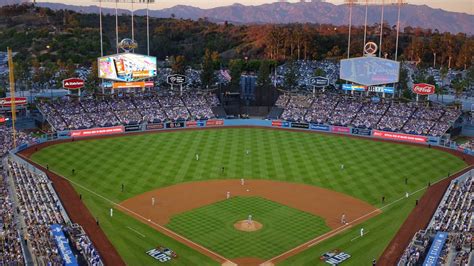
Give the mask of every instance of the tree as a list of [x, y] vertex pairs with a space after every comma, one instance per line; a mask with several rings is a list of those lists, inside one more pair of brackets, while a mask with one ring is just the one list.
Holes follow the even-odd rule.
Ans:
[[455, 92], [456, 98], [459, 99], [460, 97], [460, 96], [465, 89], [467, 85], [467, 81], [465, 79], [457, 78], [452, 81], [452, 86]]
[[272, 89], [270, 75], [270, 65], [268, 61], [264, 60], [263, 60], [260, 65], [256, 82], [256, 99], [258, 104], [263, 105], [271, 105], [273, 101], [272, 102], [271, 95]]
[[171, 67], [174, 74], [185, 74], [185, 57], [181, 55], [174, 57], [171, 60]]
[[231, 79], [229, 86], [229, 89], [234, 92], [236, 92], [240, 90], [240, 80], [244, 64], [243, 60], [238, 59], [236, 60], [231, 60], [229, 64], [229, 67]]
[[320, 76], [324, 77], [326, 76], [326, 72], [321, 68], [317, 68], [314, 73], [315, 76]]
[[85, 90], [89, 91], [91, 93], [97, 91], [99, 86], [98, 72], [98, 68], [97, 61], [93, 61], [92, 63], [91, 70], [87, 78], [85, 85]]
[[202, 87], [205, 89], [209, 89], [213, 84], [215, 79], [214, 66], [212, 55], [209, 49], [206, 49], [205, 52], [202, 65], [201, 79]]
[[438, 99], [440, 93], [442, 96], [442, 103], [444, 100], [444, 92], [445, 78], [446, 78], [448, 73], [448, 69], [447, 68], [443, 66], [440, 70], [441, 85], [440, 89], [437, 85], [436, 88], [436, 90], [437, 98]]
[[288, 71], [285, 73], [284, 78], [284, 85], [285, 89], [290, 90], [292, 90], [296, 88], [298, 84], [297, 75], [297, 71], [296, 66], [293, 60], [291, 60], [287, 62], [288, 67]]

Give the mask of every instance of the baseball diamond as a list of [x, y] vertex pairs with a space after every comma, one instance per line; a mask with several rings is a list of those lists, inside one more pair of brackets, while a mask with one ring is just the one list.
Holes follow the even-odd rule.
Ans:
[[[25, 156], [69, 180], [123, 259], [126, 264], [150, 264], [155, 260], [144, 252], [158, 244], [171, 249], [180, 256], [171, 262], [176, 265], [230, 263], [242, 265], [271, 264], [320, 264], [319, 256], [329, 250], [339, 249], [351, 255], [349, 262], [354, 265], [370, 263], [371, 259], [380, 255], [415, 205], [415, 200], [422, 196], [428, 183], [432, 184], [465, 167], [465, 161], [438, 149], [335, 135], [309, 133], [304, 131], [276, 130], [265, 128], [215, 128], [202, 130], [178, 130], [120, 136], [111, 136], [71, 140], [42, 144], [37, 149], [23, 152]], [[255, 220], [264, 225], [259, 232], [239, 232], [233, 228], [234, 223], [246, 219], [253, 212]], [[285, 221], [294, 223], [282, 239], [277, 237]], [[351, 241], [362, 226], [367, 234], [354, 245]], [[310, 220], [301, 223], [294, 215], [285, 216], [293, 212], [305, 214]], [[258, 238], [264, 245], [253, 239], [258, 234], [266, 235], [268, 231], [268, 239]], [[291, 240], [291, 235], [298, 232], [303, 234], [298, 241]], [[266, 213], [273, 208], [276, 216], [265, 218]], [[251, 201], [240, 207], [232, 202]], [[111, 208], [117, 209], [112, 218], [107, 211]], [[347, 224], [340, 223], [343, 213], [347, 218]], [[221, 237], [211, 237], [213, 232]], [[404, 198], [407, 191], [411, 196]], [[230, 199], [225, 198], [230, 191]], [[266, 245], [279, 248], [270, 249]], [[368, 243], [381, 243], [375, 246]]]

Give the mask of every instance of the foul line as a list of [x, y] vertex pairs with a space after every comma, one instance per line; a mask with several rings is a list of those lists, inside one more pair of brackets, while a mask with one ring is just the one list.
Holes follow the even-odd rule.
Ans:
[[364, 236], [370, 232], [369, 230], [368, 232], [366, 232], [362, 235], [360, 235], [352, 239], [351, 238], [351, 242], [355, 240]]
[[[319, 236], [283, 253], [260, 264], [260, 265], [264, 265], [280, 258], [296, 250], [304, 247], [303, 251], [310, 247], [314, 246], [331, 237], [352, 227], [353, 223], [373, 214], [389, 207], [419, 192], [428, 188], [430, 186], [425, 186], [408, 194], [408, 197], [404, 196], [390, 203], [372, 211], [355, 219], [351, 222], [345, 224], [323, 235]], [[53, 171], [47, 170], [70, 182], [114, 205], [134, 215], [140, 219], [153, 225], [174, 236], [190, 243], [225, 261], [233, 263], [231, 260], [227, 259], [221, 255], [214, 252], [164, 227], [121, 205], [91, 190], [86, 187], [71, 180]], [[471, 164], [453, 174], [455, 175], [471, 168]], [[434, 185], [450, 177], [445, 177], [430, 184]], [[19, 156], [28, 163], [32, 165], [29, 160], [29, 159], [21, 155]], [[38, 168], [34, 164], [33, 167]], [[42, 169], [38, 169], [44, 171]]]
[[134, 229], [128, 226], [127, 227], [127, 228], [136, 233], [144, 238], [146, 237], [146, 236]]
[[[210, 250], [172, 231], [167, 228], [162, 226], [157, 223], [152, 221], [137, 213], [101, 195], [76, 182], [73, 181], [53, 171], [49, 170], [48, 171], [53, 173], [62, 178], [77, 186], [98, 197], [110, 203], [115, 206], [124, 210], [132, 214], [143, 221], [147, 222], [164, 231], [183, 241], [188, 242], [205, 251], [224, 261], [227, 261], [233, 263], [232, 261], [226, 258], [221, 255]], [[39, 170], [44, 172], [44, 170], [40, 169]], [[36, 169], [38, 167], [33, 165]], [[28, 159], [25, 160], [29, 163]], [[172, 237], [169, 234], [168, 237]]]
[[[377, 212], [381, 212], [381, 210], [385, 209], [407, 198], [405, 195], [400, 198], [392, 202], [366, 214], [356, 219], [329, 232], [317, 237], [302, 244], [294, 248], [272, 258], [259, 265], [264, 265], [280, 258], [296, 250], [303, 248], [303, 250], [312, 247], [333, 236], [350, 228], [354, 222], [358, 221]], [[409, 194], [408, 193], [409, 197], [419, 192], [428, 188], [430, 186], [425, 186]], [[472, 167], [468, 166], [452, 174], [455, 175], [464, 171]], [[430, 185], [434, 185], [450, 177], [446, 177], [436, 181]]]

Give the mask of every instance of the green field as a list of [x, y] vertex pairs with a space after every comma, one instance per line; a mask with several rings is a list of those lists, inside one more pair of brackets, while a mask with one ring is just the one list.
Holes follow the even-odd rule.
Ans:
[[[174, 216], [167, 227], [180, 234], [187, 237], [193, 241], [211, 249], [228, 258], [236, 258], [240, 257], [269, 259], [326, 232], [331, 231], [322, 218], [258, 197], [234, 197], [226, 200]], [[262, 229], [254, 232], [240, 232], [233, 227], [235, 222], [247, 219], [248, 214], [252, 214], [252, 219], [263, 224]]]
[[[353, 255], [347, 265], [367, 265], [374, 258], [379, 256], [413, 207], [415, 199], [422, 195], [422, 190], [411, 197], [384, 208], [380, 198], [385, 195], [386, 205], [403, 197], [406, 192], [413, 192], [424, 188], [428, 182], [432, 183], [464, 167], [463, 161], [449, 154], [437, 150], [347, 137], [263, 129], [244, 129], [231, 128], [225, 129], [173, 132], [119, 137], [96, 140], [77, 141], [51, 146], [32, 155], [34, 160], [67, 177], [76, 183], [75, 187], [83, 196], [84, 201], [93, 214], [101, 219], [101, 226], [128, 265], [149, 265], [156, 262], [143, 253], [158, 244], [168, 246], [181, 256], [171, 264], [188, 265], [212, 265], [217, 263], [195, 251], [155, 231], [146, 225], [126, 215], [119, 213], [112, 218], [108, 216], [109, 203], [86, 190], [91, 190], [117, 203], [147, 191], [183, 182], [212, 179], [237, 179], [243, 177], [247, 179], [270, 179], [308, 184], [327, 188], [351, 195], [383, 209], [384, 213], [342, 234], [328, 240], [284, 262], [288, 265], [314, 265], [321, 254], [337, 247]], [[361, 225], [369, 232], [363, 239], [352, 242]], [[142, 237], [127, 228], [132, 228], [147, 237]], [[121, 183], [125, 184], [125, 192], [121, 192]], [[197, 152], [200, 156], [200, 161], [194, 159]], [[70, 174], [74, 167], [76, 175]], [[249, 155], [244, 154], [246, 150], [250, 151]], [[225, 166], [225, 172], [220, 171]]]

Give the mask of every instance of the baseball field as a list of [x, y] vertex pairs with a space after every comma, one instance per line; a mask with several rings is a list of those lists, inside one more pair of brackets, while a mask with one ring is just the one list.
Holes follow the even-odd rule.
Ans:
[[[344, 263], [348, 265], [367, 265], [381, 254], [415, 205], [415, 201], [422, 196], [427, 186], [465, 167], [465, 163], [453, 155], [434, 149], [332, 135], [259, 128], [228, 128], [224, 129], [188, 130], [81, 140], [52, 145], [32, 154], [31, 159], [69, 180], [125, 262], [130, 265], [144, 265], [161, 264], [145, 252], [159, 246], [170, 248], [179, 256], [167, 263], [174, 265], [219, 265], [226, 260], [249, 265], [268, 262], [284, 265], [306, 265], [325, 264], [319, 259], [323, 253], [337, 249], [352, 256]], [[249, 231], [238, 229], [239, 222], [247, 221], [250, 215], [260, 226]], [[346, 216], [348, 225], [341, 224], [341, 214]], [[364, 236], [360, 237], [360, 228], [364, 228]]]

